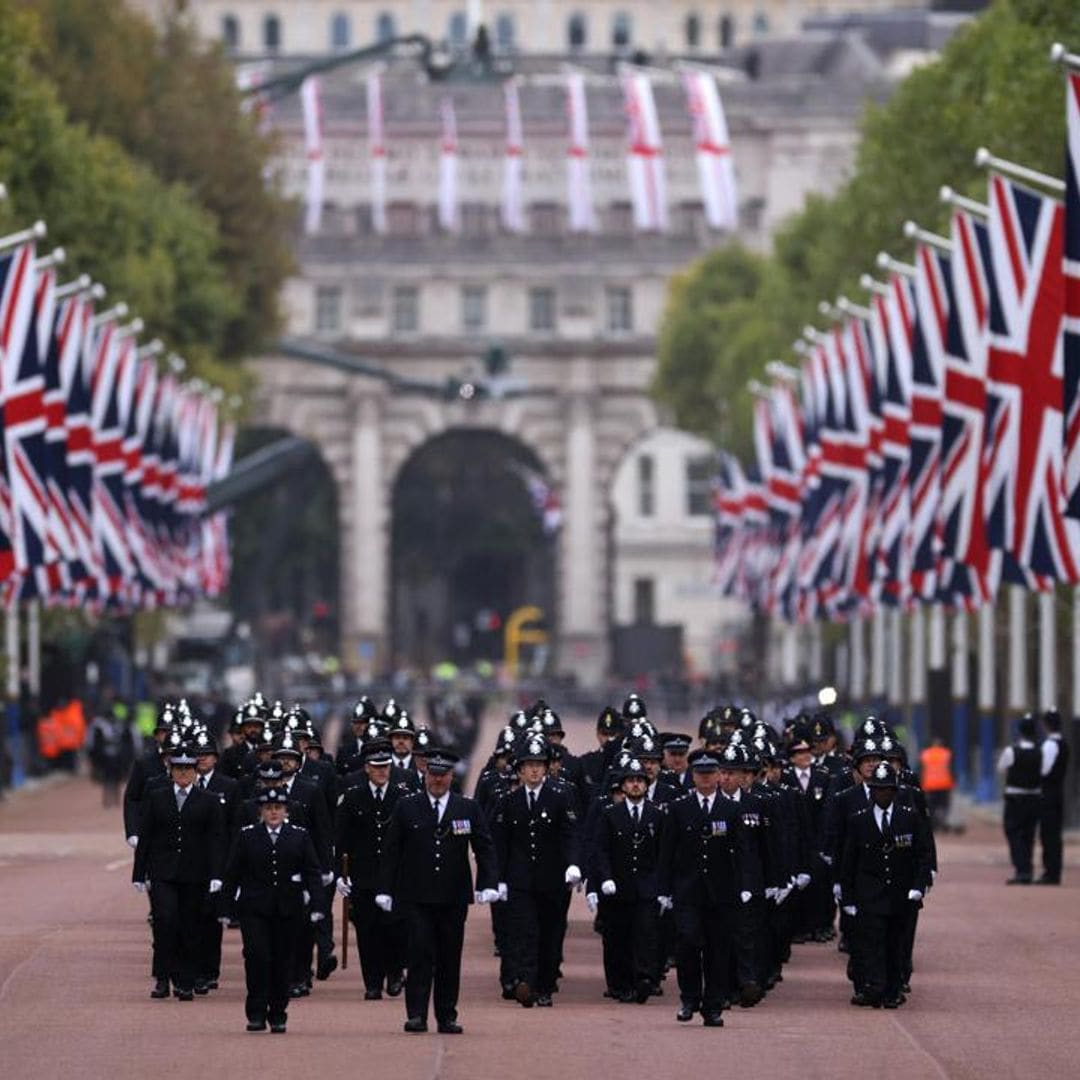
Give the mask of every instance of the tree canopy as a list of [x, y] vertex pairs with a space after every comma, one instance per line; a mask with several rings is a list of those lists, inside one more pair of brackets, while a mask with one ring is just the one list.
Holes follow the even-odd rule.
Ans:
[[982, 144], [998, 154], [1055, 175], [1062, 175], [1065, 119], [1063, 74], [1048, 62], [1049, 45], [1057, 39], [1080, 48], [1080, 6], [1073, 0], [996, 0], [985, 13], [959, 30], [938, 58], [909, 75], [885, 105], [868, 107], [861, 126], [861, 139], [850, 179], [831, 197], [815, 196], [776, 233], [771, 254], [760, 258], [736, 243], [712, 252], [672, 281], [661, 331], [655, 393], [673, 411], [676, 421], [741, 454], [750, 452], [748, 380], [760, 376], [769, 360], [791, 358], [791, 345], [804, 325], [818, 319], [817, 302], [845, 293], [857, 296], [859, 275], [873, 270], [876, 252], [887, 249], [906, 258], [909, 244], [902, 236], [902, 224], [910, 217], [931, 230], [947, 231], [949, 210], [937, 197], [942, 183], [985, 201], [986, 175], [974, 166], [974, 151]]

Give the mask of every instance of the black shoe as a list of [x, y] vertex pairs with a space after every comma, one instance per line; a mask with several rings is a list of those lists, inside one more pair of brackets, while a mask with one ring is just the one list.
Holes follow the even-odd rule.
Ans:
[[265, 1020], [261, 1021], [249, 1021], [245, 1029], [249, 1032], [261, 1032], [266, 1030], [267, 1024]]
[[286, 1024], [283, 1020], [278, 1022], [272, 1022], [270, 1025], [270, 1029], [271, 1033], [286, 1033]]
[[635, 1000], [640, 1004], [646, 1003], [651, 995], [653, 990], [653, 986], [650, 980], [644, 979], [638, 982], [635, 989]]
[[404, 986], [404, 980], [401, 973], [387, 978], [386, 989], [387, 996], [396, 997], [400, 995]]
[[316, 978], [320, 981], [325, 981], [338, 968], [338, 959], [336, 955], [332, 953], [324, 959], [319, 961], [316, 974]]
[[207, 995], [209, 992], [209, 988], [206, 982], [198, 979], [194, 984], [193, 990], [196, 995], [203, 996]]
[[650, 987], [650, 996], [656, 997], [660, 997], [664, 996], [664, 991], [661, 985], [655, 984]]
[[216, 977], [207, 981], [206, 985], [208, 990], [217, 990], [219, 987], [219, 981]]
[[419, 1018], [409, 1018], [403, 1026], [403, 1030], [407, 1033], [426, 1033], [428, 1030], [427, 1022]]
[[181, 1001], [194, 1001], [194, 994], [192, 990], [176, 990], [176, 998]]
[[1031, 885], [1033, 882], [1031, 876], [1027, 875], [1016, 875], [1008, 880], [1007, 878], [1006, 885]]
[[375, 1000], [382, 1000], [382, 994], [381, 990], [376, 989], [374, 990], [366, 990], [364, 994], [364, 1000], [372, 1001]]
[[842, 937], [838, 945], [838, 952], [845, 954], [849, 954], [850, 951], [848, 943], [846, 938]]
[[[504, 1001], [515, 1000], [515, 994], [514, 987], [510, 986], [509, 987], [504, 985], [501, 989], [501, 996]], [[605, 992], [605, 996], [610, 996], [610, 992]]]
[[873, 1005], [873, 1001], [864, 994], [860, 992], [856, 992], [850, 999], [850, 1004], [854, 1006], [863, 1007], [869, 1007]]
[[763, 995], [761, 989], [756, 983], [748, 982], [740, 989], [739, 1005], [743, 1008], [753, 1007], [762, 999]]
[[901, 996], [893, 998], [885, 998], [882, 1003], [883, 1007], [886, 1009], [898, 1009], [905, 999]]
[[691, 1021], [696, 1011], [694, 1007], [685, 1002], [682, 1002], [676, 1016], [677, 1021], [683, 1023]]
[[289, 988], [289, 996], [292, 998], [299, 998], [304, 996], [305, 988], [301, 985], [294, 985]]
[[463, 1034], [463, 1027], [455, 1021], [438, 1022], [437, 1029], [440, 1034]]
[[911, 991], [911, 987], [910, 982], [904, 982], [901, 987], [901, 994], [909, 994]]
[[519, 981], [515, 986], [513, 992], [513, 996], [523, 1007], [530, 1008], [536, 1003], [531, 988], [527, 982]]
[[1044, 874], [1035, 881], [1035, 884], [1042, 885], [1060, 885], [1061, 881], [1060, 877], [1052, 877]]
[[809, 935], [802, 933], [792, 935], [792, 944], [800, 944], [807, 943], [810, 939]]
[[150, 994], [151, 998], [156, 999], [163, 999], [168, 998], [170, 992], [168, 979], [157, 979], [155, 985]]
[[721, 1012], [712, 1012], [703, 1014], [703, 1025], [710, 1027], [722, 1027], [724, 1024]]
[[553, 1007], [553, 1002], [551, 994], [540, 994], [536, 996], [535, 1003], [537, 1007]]

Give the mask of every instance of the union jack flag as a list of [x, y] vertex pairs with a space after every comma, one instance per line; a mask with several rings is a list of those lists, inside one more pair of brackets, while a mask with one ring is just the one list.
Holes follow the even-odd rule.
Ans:
[[1068, 73], [1066, 81], [1067, 109], [1067, 131], [1064, 264], [1065, 311], [1064, 336], [1064, 402], [1065, 438], [1064, 489], [1067, 513], [1070, 517], [1080, 517], [1080, 74]]

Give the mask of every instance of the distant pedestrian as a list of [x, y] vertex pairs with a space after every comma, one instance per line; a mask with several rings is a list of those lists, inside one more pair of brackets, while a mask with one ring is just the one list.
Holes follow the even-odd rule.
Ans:
[[931, 816], [931, 821], [934, 831], [947, 831], [951, 800], [951, 794], [955, 783], [951, 767], [952, 753], [940, 737], [935, 737], [930, 745], [920, 753], [920, 786], [925, 793]]
[[1057, 885], [1061, 884], [1065, 780], [1068, 764], [1069, 747], [1062, 737], [1060, 714], [1055, 709], [1044, 713], [1042, 721], [1045, 736], [1040, 745], [1041, 765], [1041, 799], [1039, 825], [1039, 836], [1042, 849], [1043, 873], [1036, 883], [1046, 885]]
[[102, 806], [107, 807], [118, 805], [120, 801], [120, 785], [129, 770], [134, 755], [131, 727], [119, 709], [105, 708], [94, 717], [89, 729], [89, 755], [94, 777], [102, 784]]
[[1042, 786], [1042, 754], [1036, 743], [1036, 727], [1034, 718], [1028, 713], [1017, 724], [1017, 741], [1003, 750], [998, 762], [998, 771], [1005, 774], [1004, 799], [1004, 829], [1015, 874], [1006, 882], [1012, 885], [1028, 885], [1033, 883], [1033, 852], [1036, 829], [1040, 818]]

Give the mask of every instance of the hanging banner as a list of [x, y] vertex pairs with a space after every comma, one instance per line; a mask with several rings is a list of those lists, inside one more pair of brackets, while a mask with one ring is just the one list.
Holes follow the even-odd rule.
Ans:
[[441, 129], [441, 139], [439, 169], [438, 214], [439, 225], [445, 232], [457, 232], [459, 223], [457, 197], [458, 149], [456, 116], [452, 99], [444, 96], [440, 105]]
[[706, 220], [711, 229], [729, 231], [736, 229], [738, 204], [736, 183], [726, 119], [715, 78], [710, 72], [687, 70], [682, 74], [694, 130], [696, 159]]
[[568, 206], [569, 227], [572, 232], [592, 232], [595, 228], [595, 218], [593, 206], [589, 165], [589, 127], [584, 77], [581, 73], [573, 72], [567, 75], [567, 106], [569, 129], [569, 142], [567, 162]]
[[623, 68], [622, 79], [628, 124], [628, 151], [627, 162], [635, 226], [639, 231], [666, 231], [668, 223], [665, 173], [660, 128], [651, 83], [645, 73], [628, 68]]
[[366, 82], [367, 98], [368, 149], [371, 166], [371, 185], [372, 227], [374, 232], [381, 235], [386, 233], [386, 155], [383, 94], [381, 69], [377, 69], [368, 74]]
[[525, 231], [522, 183], [523, 163], [523, 131], [518, 84], [515, 79], [509, 79], [503, 84], [504, 96], [506, 139], [501, 210], [503, 227], [509, 232], [520, 233]]
[[323, 116], [320, 82], [317, 76], [310, 76], [303, 81], [300, 88], [308, 178], [305, 223], [305, 232], [310, 235], [318, 232], [321, 226], [325, 180], [325, 166]]

